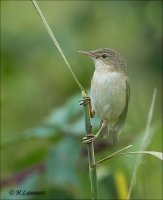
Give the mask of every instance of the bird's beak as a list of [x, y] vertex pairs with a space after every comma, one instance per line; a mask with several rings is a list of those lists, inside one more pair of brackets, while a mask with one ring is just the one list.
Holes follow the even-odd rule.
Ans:
[[95, 55], [88, 51], [78, 51], [78, 52], [91, 57], [97, 57]]

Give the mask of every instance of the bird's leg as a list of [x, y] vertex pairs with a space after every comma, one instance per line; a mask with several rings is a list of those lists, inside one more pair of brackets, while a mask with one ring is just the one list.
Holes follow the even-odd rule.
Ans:
[[[95, 112], [92, 107], [91, 102], [91, 101], [90, 97], [83, 97], [83, 99], [79, 101], [79, 105], [81, 105], [85, 106], [87, 103], [89, 107], [89, 115], [92, 119], [94, 117], [95, 113]], [[83, 138], [90, 139], [94, 138], [94, 135], [92, 134], [87, 134], [86, 137], [82, 138], [85, 139]]]
[[94, 141], [99, 135], [104, 127], [106, 126], [106, 122], [104, 121], [101, 126], [99, 130], [96, 135], [90, 134], [92, 135], [85, 135], [87, 136], [82, 139], [84, 140], [83, 143], [90, 143]]
[[81, 105], [86, 106], [84, 105], [89, 104], [89, 114], [91, 118], [93, 118], [95, 114], [95, 112], [92, 108], [91, 101], [90, 97], [83, 97], [83, 99], [79, 101], [79, 105]]

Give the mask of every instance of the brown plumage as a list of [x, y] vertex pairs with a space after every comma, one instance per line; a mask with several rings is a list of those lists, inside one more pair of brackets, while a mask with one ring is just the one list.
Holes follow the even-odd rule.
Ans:
[[79, 51], [82, 53], [87, 55], [91, 57], [95, 65], [95, 69], [91, 83], [91, 95], [90, 93], [92, 108], [93, 110], [101, 120], [100, 127], [103, 123], [103, 126], [100, 131], [100, 135], [104, 138], [109, 135], [110, 141], [115, 145], [118, 141], [119, 136], [123, 129], [126, 119], [127, 114], [130, 95], [130, 87], [129, 80], [126, 74], [126, 64], [122, 56], [117, 52], [111, 49], [104, 48], [93, 51], [88, 52], [86, 51]]

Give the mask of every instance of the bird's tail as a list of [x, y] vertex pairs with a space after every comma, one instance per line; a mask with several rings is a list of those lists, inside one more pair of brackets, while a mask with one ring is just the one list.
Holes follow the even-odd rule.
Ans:
[[112, 126], [111, 127], [107, 126], [109, 130], [109, 136], [110, 140], [113, 145], [117, 145], [119, 140], [119, 136], [121, 133], [123, 129], [124, 125], [125, 124], [120, 124], [119, 121]]
[[[110, 142], [114, 145], [117, 145], [119, 138], [120, 132], [121, 134], [121, 128], [120, 130], [117, 126], [116, 128], [116, 123], [115, 126], [114, 124], [111, 128], [110, 125], [104, 126], [100, 133], [101, 137], [104, 138], [109, 137]], [[102, 120], [100, 123], [100, 128], [103, 122]]]
[[117, 145], [119, 140], [119, 131], [110, 131], [109, 134], [109, 138], [110, 142], [114, 145]]

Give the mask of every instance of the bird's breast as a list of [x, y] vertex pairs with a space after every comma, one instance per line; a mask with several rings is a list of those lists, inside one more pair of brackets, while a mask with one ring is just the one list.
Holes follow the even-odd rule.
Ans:
[[113, 72], [108, 72], [104, 71], [100, 72], [101, 71], [95, 71], [92, 79], [91, 86], [91, 98], [92, 106], [96, 113], [99, 118], [105, 120], [115, 120], [120, 116], [124, 109], [126, 104], [126, 90], [125, 75], [121, 73]]

